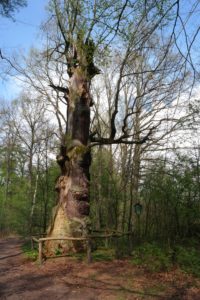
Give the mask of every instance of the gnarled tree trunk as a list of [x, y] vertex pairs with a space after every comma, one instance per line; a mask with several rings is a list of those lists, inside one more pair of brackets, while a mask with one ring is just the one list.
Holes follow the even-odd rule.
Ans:
[[[67, 101], [67, 127], [65, 136], [63, 138], [60, 154], [56, 159], [61, 169], [61, 175], [57, 181], [56, 188], [58, 192], [58, 203], [54, 210], [52, 222], [48, 230], [48, 237], [65, 237], [69, 236], [76, 237], [84, 236], [88, 232], [89, 224], [89, 179], [90, 181], [89, 170], [91, 159], [89, 146], [90, 108], [92, 102], [90, 94], [90, 85], [92, 77], [97, 74], [97, 70], [93, 64], [91, 57], [92, 52], [88, 43], [84, 43], [81, 49], [74, 48], [74, 56], [68, 59], [68, 63], [69, 85], [65, 97]], [[84, 247], [84, 242], [60, 241], [50, 241], [46, 243], [47, 252], [54, 253], [58, 251], [61, 253], [71, 251], [81, 251]], [[90, 60], [88, 55], [90, 49]]]

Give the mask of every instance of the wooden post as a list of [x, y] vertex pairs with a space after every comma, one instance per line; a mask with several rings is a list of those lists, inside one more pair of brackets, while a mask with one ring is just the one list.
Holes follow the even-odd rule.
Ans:
[[106, 237], [105, 240], [105, 246], [108, 250], [108, 237]]
[[35, 249], [34, 248], [34, 244], [33, 237], [31, 237], [31, 250]]
[[91, 252], [92, 254], [91, 243], [91, 239], [88, 238], [87, 241], [87, 261], [89, 265], [92, 261], [92, 257]]
[[43, 243], [39, 238], [39, 264], [42, 265], [42, 257], [43, 259], [42, 254], [42, 243]]

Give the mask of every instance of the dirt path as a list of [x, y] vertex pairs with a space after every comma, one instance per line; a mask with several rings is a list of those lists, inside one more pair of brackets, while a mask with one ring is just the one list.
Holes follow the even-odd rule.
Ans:
[[133, 267], [128, 260], [118, 260], [111, 262], [95, 262], [88, 266], [86, 263], [67, 258], [62, 258], [49, 260], [40, 267], [34, 262], [27, 262], [21, 252], [21, 243], [19, 239], [13, 238], [4, 240], [0, 240], [0, 299], [19, 300], [28, 299], [41, 300], [46, 299], [51, 300], [58, 299], [81, 300], [136, 300], [142, 299], [181, 300], [200, 300], [200, 281], [190, 276], [183, 274], [176, 270], [167, 273], [149, 274], [140, 268]]
[[21, 251], [21, 243], [19, 239], [11, 238], [5, 240], [0, 240], [0, 299], [8, 299], [12, 300], [25, 299], [74, 299], [78, 300], [87, 299], [96, 299], [94, 292], [90, 294], [90, 291], [79, 290], [79, 287], [72, 284], [67, 285], [63, 280], [63, 270], [54, 269], [51, 261], [48, 267], [44, 266], [40, 267], [35, 263], [29, 262], [25, 260]]

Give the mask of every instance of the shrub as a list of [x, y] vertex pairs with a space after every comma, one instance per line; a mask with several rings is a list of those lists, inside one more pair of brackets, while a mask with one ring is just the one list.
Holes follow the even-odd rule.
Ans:
[[138, 247], [132, 252], [133, 258], [132, 260], [133, 264], [137, 265], [141, 265], [145, 267], [145, 269], [151, 272], [158, 272], [167, 270], [172, 266], [171, 259], [171, 252], [167, 251], [163, 248], [154, 243], [153, 244], [147, 243], [143, 245]]
[[194, 274], [196, 276], [200, 277], [200, 256], [199, 251], [194, 248], [195, 247], [190, 247], [186, 248], [181, 246], [177, 246], [179, 247], [176, 247], [176, 259], [177, 263], [183, 271]]
[[32, 250], [27, 252], [26, 251], [25, 255], [28, 260], [32, 261], [36, 261], [38, 257], [38, 251], [36, 250]]
[[22, 246], [22, 250], [26, 258], [31, 261], [36, 261], [38, 257], [38, 250], [34, 249], [31, 249], [31, 246], [29, 241], [27, 242], [25, 242]]

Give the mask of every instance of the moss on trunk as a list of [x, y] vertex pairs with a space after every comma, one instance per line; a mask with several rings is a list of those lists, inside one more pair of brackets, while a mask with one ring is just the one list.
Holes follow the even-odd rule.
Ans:
[[[57, 182], [56, 189], [58, 192], [58, 203], [54, 213], [53, 220], [48, 232], [48, 237], [64, 237], [68, 236], [75, 237], [81, 237], [87, 234], [89, 230], [89, 182], [90, 178], [89, 173], [89, 169], [91, 162], [91, 157], [88, 142], [89, 144], [90, 109], [92, 101], [90, 93], [90, 86], [92, 77], [96, 74], [93, 67], [93, 49], [89, 56], [87, 52], [88, 46], [81, 47], [79, 42], [79, 47], [76, 52], [76, 65], [69, 62], [70, 68], [68, 72], [69, 76], [69, 82], [67, 100], [68, 105], [67, 110], [67, 129], [61, 145], [60, 153], [57, 158], [62, 173]], [[84, 242], [51, 241], [46, 244], [47, 252], [55, 253], [59, 249], [60, 253], [71, 251], [80, 251], [84, 249]]]

